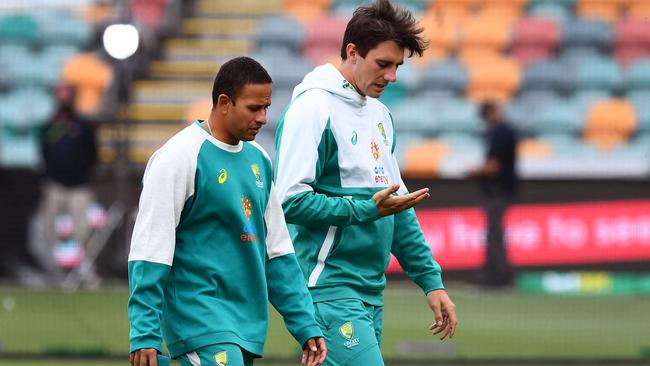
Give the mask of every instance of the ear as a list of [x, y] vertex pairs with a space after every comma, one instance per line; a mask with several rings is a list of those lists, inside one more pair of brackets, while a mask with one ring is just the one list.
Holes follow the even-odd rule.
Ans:
[[358, 54], [357, 46], [353, 43], [349, 43], [346, 47], [347, 60], [349, 60], [352, 64], [356, 63]]
[[217, 107], [222, 113], [226, 113], [228, 110], [229, 106], [231, 103], [231, 99], [225, 94], [220, 94], [218, 97], [217, 103]]

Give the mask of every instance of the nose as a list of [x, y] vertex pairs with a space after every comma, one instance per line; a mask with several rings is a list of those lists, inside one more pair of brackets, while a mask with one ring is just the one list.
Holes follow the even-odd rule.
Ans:
[[256, 115], [256, 122], [261, 124], [264, 125], [267, 123], [267, 111], [266, 109], [262, 109], [261, 112]]
[[392, 68], [388, 68], [384, 76], [384, 79], [389, 82], [396, 82], [397, 78], [397, 74], [396, 76], [397, 71], [397, 67], [390, 67]]

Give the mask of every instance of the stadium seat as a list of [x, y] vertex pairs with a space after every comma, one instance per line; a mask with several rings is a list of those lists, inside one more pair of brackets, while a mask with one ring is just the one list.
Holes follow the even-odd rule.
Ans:
[[316, 1], [300, 0], [285, 0], [284, 2], [283, 9], [284, 13], [291, 16], [308, 27], [327, 15], [327, 11], [332, 0], [320, 0]]
[[469, 98], [475, 101], [492, 100], [503, 102], [509, 100], [519, 87], [521, 79], [519, 64], [515, 59], [507, 57], [480, 57], [464, 60], [470, 76], [467, 94]]
[[41, 34], [40, 26], [37, 20], [33, 16], [26, 14], [16, 14], [14, 15], [0, 15], [0, 42], [5, 43], [9, 42], [14, 43], [34, 44], [38, 42]]
[[279, 48], [284, 48], [295, 53], [300, 53], [307, 35], [303, 25], [292, 17], [280, 15], [264, 17], [260, 22], [253, 39], [256, 46], [257, 50]]
[[481, 17], [490, 18], [497, 22], [508, 25], [510, 27], [516, 24], [522, 16], [524, 7], [527, 1], [528, 0], [494, 0], [490, 1], [477, 2], [480, 6], [479, 13]]
[[650, 91], [650, 57], [648, 58], [641, 59], [630, 65], [625, 72], [625, 87], [628, 92], [632, 91], [643, 90]]
[[507, 43], [511, 25], [497, 18], [490, 16], [474, 16], [467, 19], [460, 31], [459, 50], [461, 53], [490, 51], [499, 52], [503, 50]]
[[564, 25], [562, 32], [563, 36], [562, 43], [563, 47], [582, 47], [605, 51], [608, 50], [613, 40], [613, 32], [609, 25], [602, 21], [590, 19], [577, 19]]
[[565, 6], [559, 3], [550, 3], [548, 4], [541, 4], [537, 6], [531, 7], [528, 12], [528, 16], [536, 18], [553, 20], [554, 21], [561, 25], [565, 24], [572, 19], [572, 11]]
[[449, 99], [440, 104], [441, 108], [439, 107], [437, 123], [439, 127], [439, 131], [446, 132], [455, 132], [478, 133], [483, 130], [483, 125], [480, 120], [478, 113], [477, 106], [471, 102], [465, 99]]
[[575, 71], [573, 83], [576, 90], [602, 90], [611, 92], [619, 89], [622, 83], [622, 75], [617, 62], [612, 58], [594, 58], [586, 59], [580, 63]]
[[464, 94], [468, 83], [468, 73], [464, 65], [456, 59], [450, 58], [428, 64], [422, 72], [421, 78], [422, 84], [422, 89], [429, 91], [434, 91], [438, 90], [450, 92], [450, 94]]
[[644, 132], [650, 132], [650, 103], [647, 101], [650, 101], [650, 90], [643, 90], [629, 93], [627, 98], [632, 104], [634, 106], [637, 119], [637, 130]]
[[624, 66], [628, 66], [639, 58], [650, 57], [650, 16], [646, 19], [641, 19], [627, 18], [620, 21], [616, 26], [616, 36], [614, 52], [619, 62]]
[[628, 0], [627, 11], [627, 16], [632, 18], [645, 19], [647, 20], [650, 19], [650, 3], [646, 0]]
[[542, 62], [534, 63], [524, 70], [524, 74], [522, 86], [522, 91], [527, 91], [544, 90], [551, 91], [557, 94], [561, 93], [567, 90], [568, 85], [567, 80], [567, 69], [564, 64], [556, 61], [544, 61]]
[[512, 53], [520, 62], [524, 67], [532, 63], [549, 57], [556, 49], [559, 39], [559, 28], [556, 22], [552, 19], [536, 18], [523, 18], [513, 30]]
[[457, 36], [457, 25], [450, 21], [445, 21], [445, 16], [434, 11], [429, 11], [420, 20], [419, 24], [424, 28], [423, 36], [430, 41], [429, 46], [425, 51], [423, 57], [413, 60], [418, 64], [425, 64], [433, 60], [442, 59], [448, 56], [456, 48]]
[[210, 111], [212, 108], [212, 101], [211, 97], [206, 97], [191, 103], [186, 113], [184, 120], [186, 124], [190, 124], [199, 119], [203, 120], [208, 118]]
[[341, 43], [347, 22], [344, 18], [331, 16], [329, 17], [323, 17], [309, 26], [307, 39], [304, 45], [304, 54], [315, 64], [322, 64], [327, 59], [333, 56], [340, 56]]
[[436, 177], [439, 173], [439, 167], [442, 161], [449, 153], [449, 147], [443, 142], [436, 140], [426, 139], [415, 143], [406, 151], [402, 167], [403, 167], [405, 176], [411, 178], [427, 178]]
[[18, 130], [24, 130], [28, 132], [34, 128], [43, 126], [54, 114], [56, 106], [52, 94], [43, 88], [37, 87], [21, 87], [8, 94], [0, 105], [0, 123]]
[[539, 132], [544, 134], [555, 133], [574, 134], [582, 129], [584, 116], [579, 104], [574, 99], [558, 99], [552, 103], [548, 103], [546, 108], [542, 110], [537, 121], [536, 127]]
[[534, 136], [538, 131], [539, 116], [547, 109], [554, 105], [559, 97], [553, 92], [542, 90], [537, 91], [522, 91], [518, 98], [507, 105], [504, 110], [506, 120], [510, 122], [522, 136]]
[[521, 140], [518, 144], [517, 149], [517, 155], [523, 159], [538, 158], [548, 158], [553, 155], [553, 151], [552, 146], [542, 140], [530, 138], [526, 138]]
[[393, 107], [391, 112], [393, 119], [396, 131], [414, 134], [418, 134], [421, 138], [433, 136], [438, 126], [436, 109], [431, 101], [420, 97], [404, 99], [403, 102], [398, 104]]
[[624, 0], [577, 0], [576, 7], [576, 14], [582, 18], [589, 18], [598, 19], [609, 23], [613, 23], [617, 21], [621, 15], [623, 8]]
[[303, 80], [304, 76], [309, 72], [313, 70], [313, 65], [306, 59], [298, 56], [290, 52], [286, 49], [282, 48], [273, 49], [263, 48], [250, 56], [255, 59], [267, 69], [273, 80], [275, 88], [284, 89], [292, 89]]
[[69, 45], [81, 49], [89, 42], [93, 34], [91, 26], [83, 19], [68, 12], [58, 11], [55, 10], [51, 11], [42, 11], [34, 14], [39, 23], [40, 29], [40, 39], [43, 44], [51, 46], [56, 44]]
[[587, 115], [587, 122], [584, 131], [584, 140], [604, 150], [610, 150], [617, 145], [626, 142], [634, 131], [636, 124], [636, 113], [633, 105], [629, 102], [623, 99], [609, 99], [596, 104], [592, 106]]

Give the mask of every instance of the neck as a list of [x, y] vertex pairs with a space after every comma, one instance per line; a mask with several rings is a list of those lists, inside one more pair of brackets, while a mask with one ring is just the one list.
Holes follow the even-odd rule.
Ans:
[[342, 75], [354, 88], [360, 95], [365, 96], [364, 94], [360, 92], [356, 85], [356, 81], [355, 81], [351, 66], [346, 60], [342, 60], [340, 64], [337, 68], [338, 70]]
[[207, 128], [210, 135], [214, 138], [226, 144], [233, 145], [238, 145], [240, 141], [234, 138], [230, 135], [219, 129], [220, 124], [212, 113], [209, 118], [204, 122]]

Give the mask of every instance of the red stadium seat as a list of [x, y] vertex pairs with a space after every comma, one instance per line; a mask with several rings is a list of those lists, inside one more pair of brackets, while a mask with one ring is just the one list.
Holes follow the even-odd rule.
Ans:
[[526, 66], [533, 62], [548, 58], [555, 50], [558, 44], [560, 33], [559, 28], [556, 22], [550, 19], [536, 18], [524, 18], [518, 23], [513, 32], [512, 49], [512, 55], [517, 58], [522, 66]]
[[650, 18], [646, 19], [642, 19], [626, 18], [618, 23], [616, 27], [616, 36], [614, 52], [618, 60], [622, 65], [626, 66], [632, 63], [639, 58], [650, 56]]
[[315, 64], [320, 64], [325, 60], [331, 58], [332, 55], [339, 55], [340, 51], [341, 43], [347, 22], [345, 19], [334, 16], [328, 16], [320, 19], [309, 26], [308, 37], [305, 43], [304, 51], [306, 56]]

